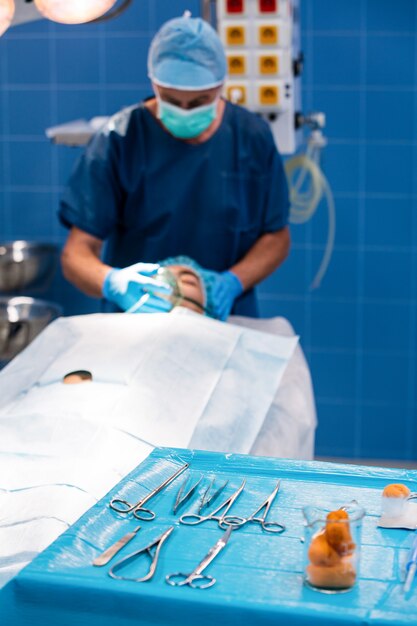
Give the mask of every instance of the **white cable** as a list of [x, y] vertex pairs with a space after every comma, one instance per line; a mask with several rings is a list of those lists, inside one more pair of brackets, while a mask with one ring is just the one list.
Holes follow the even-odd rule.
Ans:
[[[291, 203], [289, 219], [291, 223], [300, 224], [307, 222], [314, 214], [323, 196], [326, 197], [328, 209], [328, 235], [324, 254], [320, 265], [310, 289], [319, 287], [329, 265], [334, 245], [336, 220], [334, 198], [329, 184], [319, 166], [320, 147], [316, 146], [314, 141], [308, 141], [306, 154], [296, 156], [286, 161], [285, 168], [290, 189], [290, 199]], [[301, 191], [306, 182], [308, 187], [305, 191]]]

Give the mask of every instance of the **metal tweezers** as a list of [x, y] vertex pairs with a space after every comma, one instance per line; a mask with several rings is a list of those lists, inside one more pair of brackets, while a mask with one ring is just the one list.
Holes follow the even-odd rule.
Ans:
[[190, 488], [184, 496], [184, 493], [186, 486], [189, 481], [189, 476], [184, 480], [178, 492], [173, 508], [173, 515], [189, 500], [196, 490], [204, 477], [202, 473], [197, 482], [193, 485]]

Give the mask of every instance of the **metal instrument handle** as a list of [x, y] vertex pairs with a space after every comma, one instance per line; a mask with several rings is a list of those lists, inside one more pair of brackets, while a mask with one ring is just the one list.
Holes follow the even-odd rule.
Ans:
[[[122, 514], [127, 513], [129, 513], [134, 510], [135, 506], [133, 506], [128, 502], [125, 500], [117, 498], [113, 498], [110, 503], [110, 508], [115, 511]], [[125, 508], [121, 508], [116, 505], [122, 504]]]
[[149, 521], [154, 520], [156, 516], [154, 512], [148, 509], [142, 508], [143, 507], [138, 507], [134, 509], [133, 514], [136, 519], [143, 521]]
[[[188, 585], [195, 589], [204, 589], [208, 588], [212, 586], [216, 583], [216, 579], [209, 575], [195, 574], [186, 574], [181, 572], [177, 572], [166, 576], [166, 582], [172, 586], [183, 586]], [[209, 581], [205, 584], [197, 584], [193, 581], [198, 581], [196, 580]], [[174, 579], [179, 578], [179, 581]]]
[[248, 521], [256, 523], [259, 523], [264, 531], [274, 533], [279, 533], [277, 534], [284, 532], [286, 528], [283, 524], [276, 522], [272, 521], [270, 522], [262, 520], [264, 519], [258, 518], [253, 518], [249, 520]]
[[140, 528], [138, 525], [134, 530], [126, 534], [114, 543], [102, 553], [97, 557], [93, 560], [92, 564], [99, 567], [105, 565], [128, 543], [133, 539]]
[[228, 515], [230, 516], [225, 516], [219, 519], [219, 524], [220, 528], [225, 529], [227, 529], [227, 527], [238, 528], [242, 526], [251, 520], [238, 516]]
[[186, 514], [182, 515], [179, 519], [179, 521], [185, 525], [197, 525], [207, 520], [213, 519], [217, 519], [210, 516], [202, 516], [197, 514], [189, 513], [191, 514]]

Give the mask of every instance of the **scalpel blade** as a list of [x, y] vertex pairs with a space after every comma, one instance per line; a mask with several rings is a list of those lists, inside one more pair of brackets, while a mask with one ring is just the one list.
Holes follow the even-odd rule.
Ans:
[[107, 549], [101, 554], [93, 560], [92, 564], [95, 566], [102, 566], [107, 564], [113, 557], [116, 554], [128, 543], [133, 539], [140, 528], [138, 525], [134, 530], [126, 534], [118, 540]]

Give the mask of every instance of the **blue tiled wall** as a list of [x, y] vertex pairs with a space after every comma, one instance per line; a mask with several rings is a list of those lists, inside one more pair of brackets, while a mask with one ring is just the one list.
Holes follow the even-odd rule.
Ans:
[[[266, 281], [261, 290], [263, 316], [286, 315], [300, 335], [313, 374], [319, 418], [317, 454], [362, 457], [417, 459], [417, 5], [415, 0], [300, 0], [304, 51], [306, 59], [303, 87], [304, 111], [323, 110], [327, 115], [328, 146], [323, 157], [323, 167], [336, 197], [337, 231], [333, 260], [320, 288], [310, 292], [310, 284], [319, 265], [326, 238], [327, 218], [324, 204], [308, 225], [292, 227], [293, 246], [291, 256], [282, 269]], [[198, 14], [199, 0], [135, 0], [128, 12], [118, 19], [99, 26], [61, 26], [42, 21], [15, 28], [0, 39], [0, 239], [26, 238], [62, 243], [66, 235], [54, 216], [59, 196], [79, 149], [51, 146], [44, 137], [45, 127], [77, 118], [108, 114], [149, 94], [145, 60], [147, 48], [153, 33], [163, 21], [187, 8]], [[59, 273], [46, 296], [63, 304], [67, 314], [93, 311], [97, 305], [64, 282]]]

